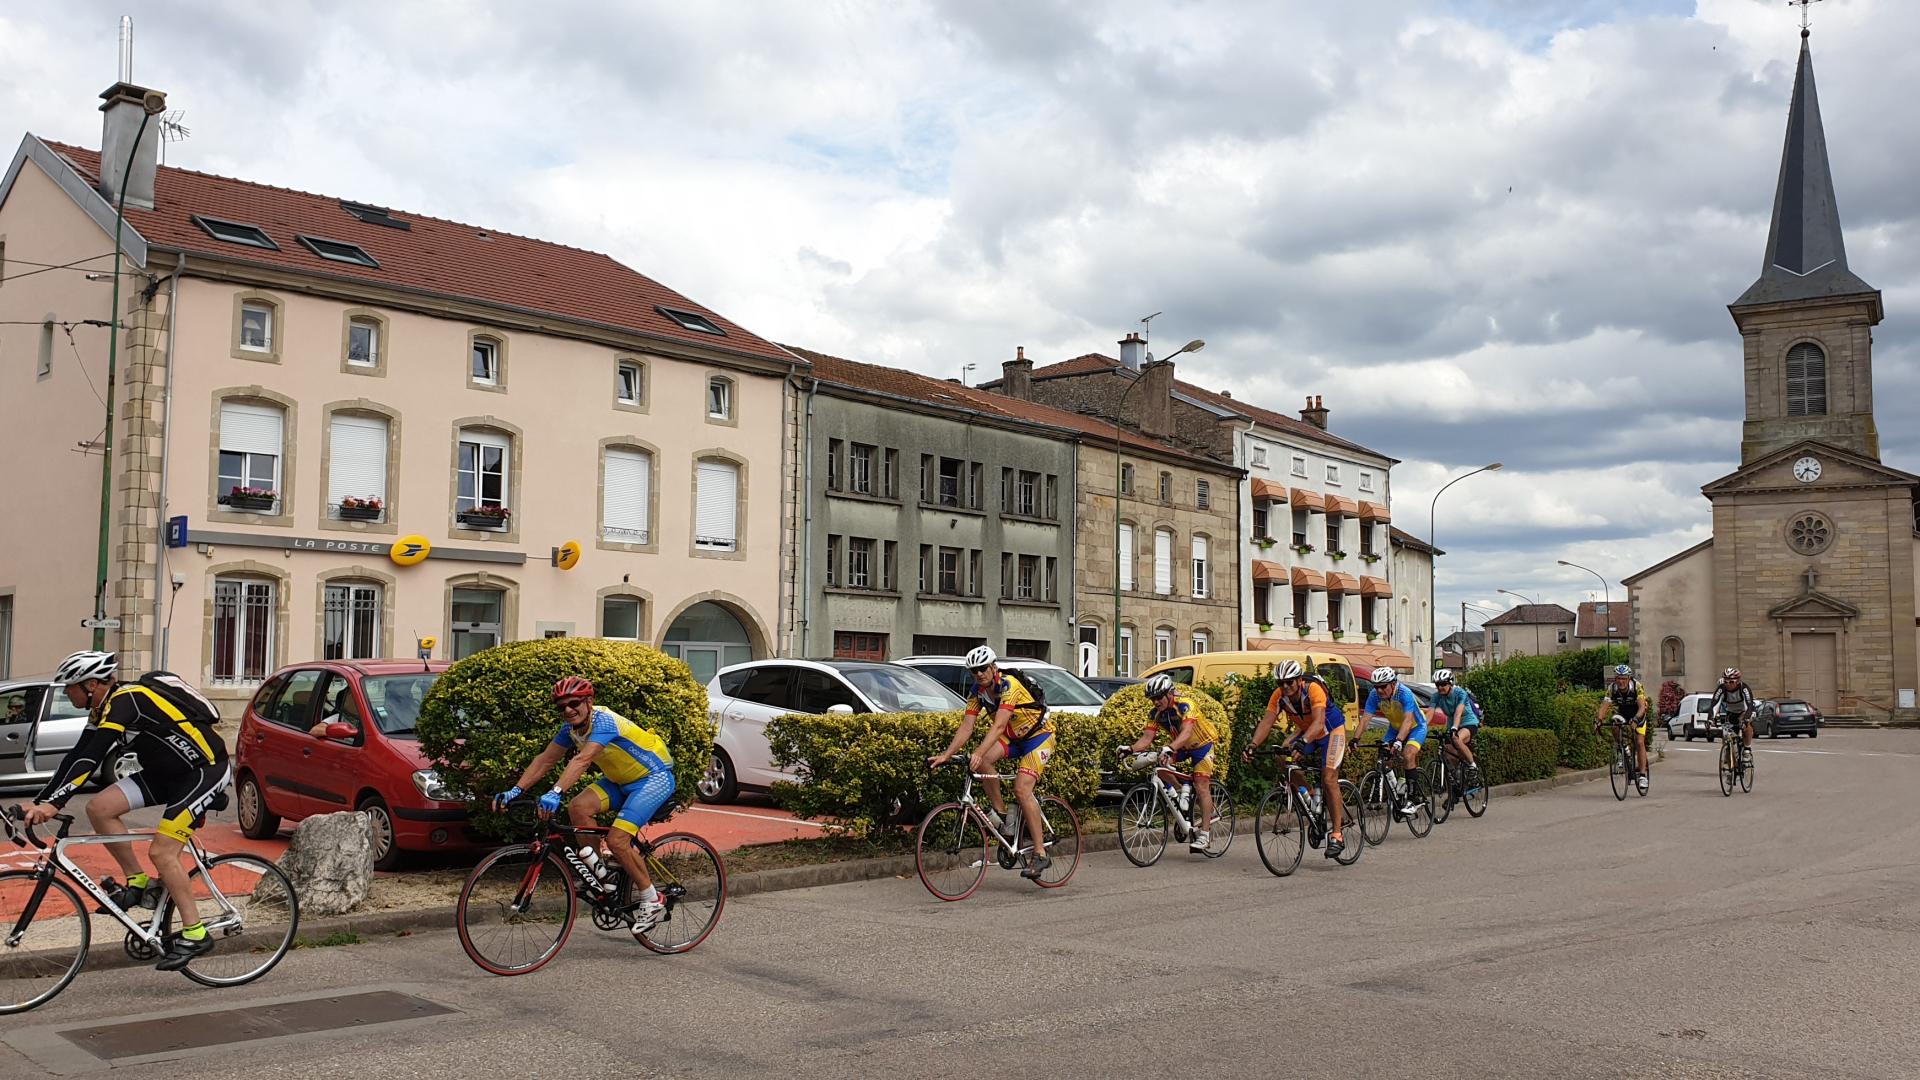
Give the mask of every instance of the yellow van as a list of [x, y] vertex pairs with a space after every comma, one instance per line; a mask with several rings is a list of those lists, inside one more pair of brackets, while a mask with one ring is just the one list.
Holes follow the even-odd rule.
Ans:
[[1349, 735], [1358, 730], [1357, 685], [1352, 665], [1343, 657], [1325, 652], [1270, 650], [1214, 651], [1180, 657], [1155, 665], [1142, 673], [1143, 678], [1162, 673], [1169, 675], [1176, 683], [1188, 685], [1210, 682], [1225, 682], [1230, 675], [1245, 677], [1271, 673], [1278, 664], [1287, 660], [1295, 660], [1327, 682], [1336, 701], [1341, 703], [1347, 717]]

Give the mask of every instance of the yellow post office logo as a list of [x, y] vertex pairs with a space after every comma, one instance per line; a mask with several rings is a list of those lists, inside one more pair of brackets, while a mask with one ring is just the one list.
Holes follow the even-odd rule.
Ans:
[[563, 570], [571, 570], [578, 562], [582, 553], [581, 545], [576, 541], [568, 541], [554, 549], [553, 564]]
[[425, 536], [416, 534], [403, 537], [393, 543], [389, 552], [390, 560], [399, 566], [409, 566], [417, 564], [427, 558], [431, 550], [431, 544]]

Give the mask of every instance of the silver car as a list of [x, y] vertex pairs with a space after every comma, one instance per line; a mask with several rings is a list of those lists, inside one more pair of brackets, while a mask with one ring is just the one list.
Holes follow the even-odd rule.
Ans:
[[[62, 687], [45, 678], [0, 682], [0, 789], [39, 789], [53, 776], [67, 753], [76, 745], [87, 724], [86, 711], [72, 707]], [[124, 753], [100, 783], [108, 783], [139, 770], [136, 756]]]

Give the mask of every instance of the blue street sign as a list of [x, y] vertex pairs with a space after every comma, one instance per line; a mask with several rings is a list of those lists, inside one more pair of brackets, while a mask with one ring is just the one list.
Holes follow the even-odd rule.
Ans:
[[167, 523], [166, 546], [170, 548], [182, 548], [188, 545], [188, 520], [186, 516], [182, 515], [169, 518]]

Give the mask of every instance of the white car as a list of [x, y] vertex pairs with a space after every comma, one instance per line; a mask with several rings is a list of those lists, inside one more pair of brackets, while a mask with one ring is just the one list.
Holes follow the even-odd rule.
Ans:
[[1711, 724], [1708, 712], [1713, 695], [1709, 693], [1689, 693], [1682, 698], [1677, 713], [1666, 721], [1667, 733], [1670, 740], [1684, 739], [1689, 742], [1698, 737], [1712, 740], [1718, 736], [1718, 729]]
[[872, 661], [767, 659], [730, 666], [719, 671], [708, 685], [709, 715], [717, 730], [711, 763], [696, 787], [702, 801], [719, 804], [734, 801], [740, 790], [765, 790], [777, 781], [797, 779], [793, 774], [774, 766], [765, 731], [767, 723], [781, 715], [958, 711], [965, 703], [926, 674], [893, 664]]
[[[1002, 670], [1014, 673], [1025, 683], [1044, 694], [1049, 711], [1098, 716], [1105, 701], [1104, 696], [1067, 670], [1039, 660], [1001, 656], [997, 663]], [[910, 656], [894, 662], [921, 670], [961, 697], [969, 698], [973, 691], [974, 681], [961, 656]]]

